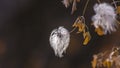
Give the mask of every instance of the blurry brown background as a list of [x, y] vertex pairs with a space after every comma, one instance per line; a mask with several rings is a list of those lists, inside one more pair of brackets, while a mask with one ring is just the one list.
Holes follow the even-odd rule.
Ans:
[[[91, 68], [91, 65], [92, 55], [104, 50], [109, 49], [114, 45], [120, 45], [120, 32], [119, 28], [118, 31], [110, 35], [108, 35], [100, 37], [94, 32], [94, 27], [89, 25], [93, 22], [91, 22], [91, 18], [94, 13], [92, 6], [98, 1], [94, 0], [90, 0], [85, 16], [87, 24], [89, 27], [91, 32], [92, 38], [90, 42], [87, 46], [83, 46], [82, 44], [83, 40], [81, 34], [76, 34], [75, 32], [71, 34], [71, 41], [66, 53], [63, 58], [59, 58], [54, 55], [54, 52], [50, 46], [49, 41], [49, 36], [52, 30], [60, 26], [64, 26], [66, 28], [70, 31], [72, 28], [71, 26], [77, 17], [81, 15], [84, 7], [85, 5], [86, 0], [81, 0], [81, 1], [77, 6], [78, 10], [72, 15], [70, 14], [71, 12], [71, 5], [67, 10], [61, 2], [61, 0], [0, 0], [0, 68]], [[103, 2], [107, 2], [111, 4], [112, 0], [101, 0]]]

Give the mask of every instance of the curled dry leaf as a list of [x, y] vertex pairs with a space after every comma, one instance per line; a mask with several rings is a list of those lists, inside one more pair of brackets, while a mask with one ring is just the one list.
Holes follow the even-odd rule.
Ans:
[[97, 62], [97, 57], [98, 59], [97, 55], [93, 55], [93, 61], [91, 62], [92, 64], [92, 68], [96, 68]]
[[[83, 33], [84, 41], [83, 40], [83, 45], [87, 45], [91, 38], [91, 36], [88, 30], [85, 29], [88, 29], [87, 25], [85, 24], [84, 17], [80, 16], [82, 17], [78, 17], [72, 26], [75, 28], [78, 28], [78, 32], [76, 33]], [[86, 33], [86, 31], [87, 31], [87, 32]]]
[[78, 23], [77, 22], [76, 27], [78, 27], [78, 32], [76, 33], [80, 33], [84, 31], [85, 29], [85, 25], [82, 23]]
[[91, 38], [91, 36], [89, 32], [85, 32], [84, 34], [83, 32], [84, 40], [83, 45], [87, 45]]
[[83, 20], [77, 19], [73, 25], [72, 26], [76, 28], [78, 28], [78, 32], [76, 33], [80, 33], [84, 31], [85, 29], [85, 24], [81, 21]]
[[112, 62], [108, 59], [106, 59], [103, 63], [103, 65], [104, 67], [111, 68], [112, 64]]
[[120, 14], [120, 6], [117, 6], [117, 8], [116, 13], [119, 14]]
[[96, 31], [99, 36], [105, 35], [104, 34], [104, 32], [102, 28], [100, 27], [96, 28], [95, 29], [95, 33]]

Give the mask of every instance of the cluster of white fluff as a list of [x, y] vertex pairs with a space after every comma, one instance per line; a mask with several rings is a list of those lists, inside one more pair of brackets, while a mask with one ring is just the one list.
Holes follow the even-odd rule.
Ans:
[[108, 33], [106, 32], [110, 33], [116, 31], [117, 24], [116, 21], [116, 14], [114, 9], [115, 8], [110, 5], [106, 3], [100, 3], [102, 4], [97, 4], [94, 6], [94, 10], [96, 14], [92, 17], [93, 24], [95, 27], [96, 28], [101, 27], [103, 30], [105, 35], [106, 34]]
[[54, 29], [51, 33], [49, 41], [50, 41], [50, 44], [54, 51], [56, 56], [63, 57], [63, 54], [62, 56], [63, 52], [65, 52], [69, 44], [70, 39], [70, 35], [68, 31], [68, 30], [63, 27], [60, 26], [58, 29]]
[[[116, 31], [117, 25], [116, 18], [116, 14], [114, 9], [115, 8], [110, 5], [106, 3], [99, 3], [101, 4], [96, 4], [94, 7], [95, 14], [92, 18], [93, 24], [95, 28], [99, 28], [99, 27], [103, 29], [104, 34], [110, 33]], [[68, 30], [61, 26], [60, 27], [55, 29], [51, 32], [50, 39], [49, 37], [50, 44], [54, 51], [56, 56], [63, 57], [63, 54], [66, 50], [69, 44], [70, 40], [70, 35]], [[76, 7], [76, 0], [64, 0], [62, 1], [66, 8], [70, 5], [70, 1], [74, 1], [73, 6], [74, 10]]]

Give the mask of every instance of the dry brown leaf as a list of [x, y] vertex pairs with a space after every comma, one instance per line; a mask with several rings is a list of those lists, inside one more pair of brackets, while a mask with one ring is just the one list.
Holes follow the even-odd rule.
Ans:
[[107, 60], [103, 61], [103, 66], [106, 67], [107, 67], [107, 61], [105, 61]]
[[[82, 31], [84, 39], [83, 45], [87, 45], [91, 38], [91, 36], [89, 32], [86, 32], [86, 28], [89, 29], [88, 28], [85, 23], [85, 22], [82, 21], [84, 20], [83, 17], [78, 17], [72, 26], [75, 28], [78, 28], [78, 32], [76, 33], [81, 33]], [[88, 31], [89, 30], [87, 30], [87, 31]]]
[[76, 3], [77, 5], [76, 0], [73, 1], [73, 2], [71, 14], [75, 13], [73, 12], [77, 10]]
[[103, 62], [103, 66], [109, 68], [111, 68], [112, 64], [113, 63], [109, 61], [111, 60], [107, 59]]
[[[85, 32], [85, 33], [83, 33], [83, 36], [86, 36], [84, 37], [84, 42], [83, 42], [83, 45], [87, 45], [91, 38], [91, 36], [89, 32]], [[84, 35], [85, 34], [85, 35]]]
[[78, 32], [77, 33], [83, 32], [85, 29], [85, 25], [86, 24], [82, 23], [82, 21], [77, 21], [79, 22], [75, 22], [73, 25], [73, 27], [77, 27], [78, 28]]
[[96, 68], [97, 62], [97, 55], [94, 55], [93, 57], [93, 61], [91, 62], [92, 64], [92, 68]]
[[96, 31], [99, 36], [105, 35], [104, 34], [104, 32], [102, 28], [100, 27], [99, 27], [95, 29], [95, 33]]
[[82, 24], [78, 24], [78, 28], [79, 28], [78, 32], [82, 32], [85, 31], [85, 24], [81, 23]]
[[77, 7], [77, 2], [80, 2], [80, 0], [72, 0], [71, 3], [73, 1], [72, 9], [71, 14], [73, 14], [77, 9], [76, 5]]
[[116, 13], [119, 14], [120, 14], [120, 6], [117, 6], [117, 8]]
[[111, 68], [112, 64], [111, 62], [108, 62], [107, 65], [108, 68]]

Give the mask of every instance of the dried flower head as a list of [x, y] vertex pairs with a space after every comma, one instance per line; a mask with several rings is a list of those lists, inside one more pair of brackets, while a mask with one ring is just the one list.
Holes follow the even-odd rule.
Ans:
[[113, 46], [112, 51], [110, 50], [106, 50], [108, 51], [101, 52], [95, 55], [93, 55], [92, 68], [120, 68], [120, 47], [114, 47]]
[[63, 27], [60, 26], [58, 29], [54, 29], [51, 33], [50, 38], [49, 37], [50, 44], [54, 51], [56, 56], [63, 57], [63, 54], [62, 56], [63, 52], [65, 52], [69, 44], [70, 39], [70, 35], [68, 31], [68, 30]]
[[97, 4], [94, 6], [94, 10], [96, 14], [92, 17], [93, 25], [94, 25], [96, 29], [97, 28], [101, 27], [103, 30], [104, 34], [107, 34], [107, 32], [110, 33], [116, 31], [117, 24], [116, 21], [116, 14], [114, 9], [115, 8], [110, 5], [106, 3], [100, 3], [102, 4]]

